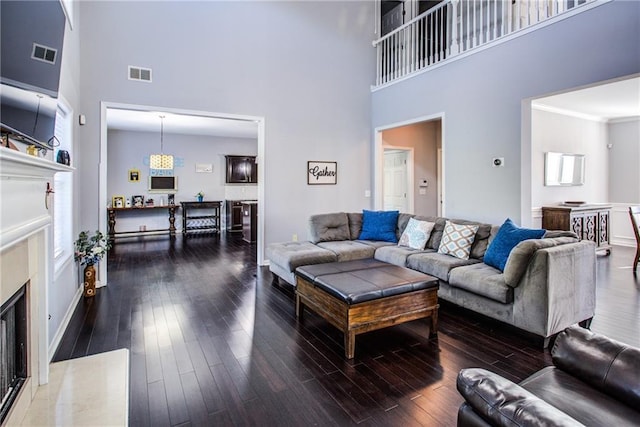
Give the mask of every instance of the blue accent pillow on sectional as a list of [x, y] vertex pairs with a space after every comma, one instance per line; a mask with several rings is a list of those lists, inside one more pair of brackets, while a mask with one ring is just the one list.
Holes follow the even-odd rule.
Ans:
[[359, 237], [360, 240], [366, 240], [385, 241], [394, 243], [398, 243], [396, 232], [399, 211], [375, 211], [363, 210], [362, 227]]
[[513, 223], [509, 218], [500, 228], [496, 236], [490, 244], [484, 256], [484, 263], [503, 271], [506, 265], [507, 260], [511, 251], [516, 245], [522, 241], [530, 239], [538, 239], [543, 237], [546, 231], [543, 229], [532, 229], [522, 228]]

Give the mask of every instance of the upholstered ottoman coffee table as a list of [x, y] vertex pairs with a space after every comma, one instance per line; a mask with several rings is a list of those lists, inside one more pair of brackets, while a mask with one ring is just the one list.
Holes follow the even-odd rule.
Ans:
[[340, 262], [335, 262], [298, 267], [295, 271], [296, 277], [296, 316], [301, 319], [305, 305], [344, 333], [345, 357], [351, 359], [355, 356], [355, 335], [422, 318], [430, 318], [430, 336], [435, 336], [437, 332], [437, 316], [439, 304], [437, 300], [438, 280], [431, 276], [406, 268], [371, 259]]

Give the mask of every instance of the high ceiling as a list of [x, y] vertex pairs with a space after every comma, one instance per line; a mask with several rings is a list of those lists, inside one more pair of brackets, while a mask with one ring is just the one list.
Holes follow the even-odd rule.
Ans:
[[[256, 121], [162, 112], [132, 110], [109, 108], [107, 112], [107, 125], [109, 129], [151, 132], [160, 132], [161, 122], [160, 116], [164, 115], [163, 124], [165, 133], [214, 136], [238, 138], [257, 138], [258, 125]], [[560, 112], [570, 112], [602, 120], [609, 120], [619, 118], [640, 117], [640, 77], [634, 78], [537, 99], [532, 104]]]
[[[162, 112], [145, 111], [107, 108], [107, 126], [109, 130], [120, 130], [150, 132], [160, 132], [162, 121], [165, 133], [175, 134], [200, 135], [239, 138], [257, 138], [258, 125], [256, 121], [181, 114]], [[165, 116], [162, 120], [159, 116]]]
[[536, 99], [532, 104], [562, 111], [571, 112], [603, 120], [609, 120], [619, 118], [640, 117], [640, 77], [624, 80], [542, 98]]

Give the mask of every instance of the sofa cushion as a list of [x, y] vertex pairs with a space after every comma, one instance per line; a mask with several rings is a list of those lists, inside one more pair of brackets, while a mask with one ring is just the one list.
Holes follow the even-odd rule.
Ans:
[[309, 220], [309, 230], [311, 242], [316, 243], [326, 241], [332, 241], [349, 240], [350, 238], [349, 224], [347, 214], [343, 212], [338, 213], [333, 213], [312, 215]]
[[280, 266], [284, 269], [293, 272], [298, 266], [323, 263], [333, 262], [337, 261], [337, 255], [333, 252], [319, 247], [309, 242], [288, 242], [284, 243], [276, 243], [268, 245], [266, 252], [266, 257], [271, 261], [269, 262]]
[[548, 402], [567, 415], [588, 426], [637, 426], [638, 412], [619, 400], [603, 392], [602, 386], [595, 387], [553, 366], [549, 366], [536, 372], [521, 382], [520, 386], [543, 400]]
[[484, 262], [489, 265], [503, 271], [510, 253], [515, 246], [522, 241], [530, 239], [540, 239], [545, 233], [545, 229], [530, 229], [517, 226], [509, 217], [500, 228], [496, 236], [492, 241], [485, 253]]
[[344, 241], [321, 242], [316, 245], [322, 248], [329, 250], [335, 253], [337, 257], [337, 261], [345, 261], [369, 258], [373, 258], [375, 248], [360, 242], [348, 240], [342, 240]]
[[583, 426], [579, 422], [563, 412], [555, 406], [538, 397], [533, 393], [499, 375], [481, 368], [467, 368], [460, 371], [457, 378], [456, 385], [457, 389], [473, 409], [485, 420], [491, 425], [520, 427], [525, 426], [547, 426], [551, 427], [568, 426]]
[[357, 240], [361, 232], [362, 226], [362, 215], [361, 211], [360, 213], [356, 212], [357, 213], [347, 213], [348, 220], [350, 233], [350, 240]]
[[356, 242], [364, 244], [372, 247], [376, 249], [383, 247], [391, 246], [395, 247], [397, 245], [396, 244], [389, 242], [384, 241], [364, 240], [355, 240]]
[[471, 247], [475, 238], [475, 235], [478, 229], [478, 225], [468, 225], [456, 224], [450, 221], [447, 221], [438, 250], [439, 253], [453, 256], [464, 260], [468, 259], [471, 251]]
[[398, 245], [420, 250], [424, 249], [432, 231], [436, 223], [425, 221], [421, 221], [414, 218], [410, 218], [399, 240]]
[[457, 267], [479, 263], [480, 261], [476, 259], [462, 259], [447, 255], [435, 252], [423, 252], [425, 253], [410, 254], [407, 259], [406, 266], [410, 268], [438, 278], [445, 281], [449, 281], [449, 274], [451, 270]]
[[595, 387], [634, 408], [640, 408], [640, 349], [609, 338], [605, 336], [577, 326], [573, 326], [566, 329], [559, 334], [551, 351], [553, 364], [564, 371]]
[[559, 237], [557, 238], [547, 238], [522, 241], [515, 246], [508, 257], [504, 270], [505, 282], [508, 286], [517, 287], [529, 264], [534, 254], [537, 250], [575, 242], [577, 242], [578, 238], [568, 237]]
[[456, 287], [480, 295], [505, 304], [513, 303], [513, 288], [506, 284], [502, 272], [484, 263], [478, 263], [472, 265], [457, 267], [452, 270], [449, 275], [449, 286]]
[[378, 248], [375, 252], [374, 257], [375, 259], [386, 262], [392, 264], [402, 266], [406, 266], [406, 261], [408, 256], [419, 253], [430, 252], [435, 252], [432, 250], [418, 250], [407, 247], [401, 246], [392, 245]]
[[375, 211], [363, 210], [362, 230], [359, 237], [360, 240], [376, 240], [397, 243], [397, 236], [396, 231], [398, 219], [399, 211]]

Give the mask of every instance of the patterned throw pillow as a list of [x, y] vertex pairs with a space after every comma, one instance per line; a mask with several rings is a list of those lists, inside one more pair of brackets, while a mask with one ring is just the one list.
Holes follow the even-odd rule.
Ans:
[[410, 219], [399, 241], [398, 245], [420, 250], [424, 249], [432, 231], [435, 225], [433, 222], [421, 221], [411, 218]]
[[438, 251], [438, 253], [451, 255], [461, 259], [469, 259], [471, 248], [475, 238], [476, 233], [479, 227], [478, 225], [465, 225], [457, 224], [447, 221], [445, 227]]

